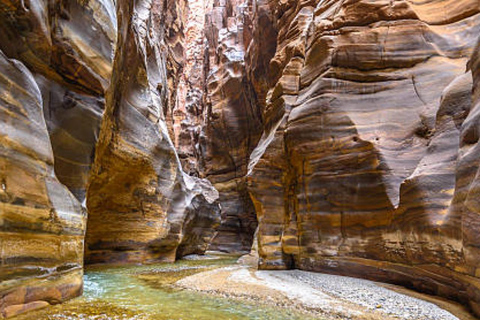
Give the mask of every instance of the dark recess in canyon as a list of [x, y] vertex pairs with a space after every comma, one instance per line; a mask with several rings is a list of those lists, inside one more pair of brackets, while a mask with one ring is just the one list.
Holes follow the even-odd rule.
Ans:
[[300, 269], [352, 276], [393, 283], [461, 302], [480, 317], [480, 4], [478, 0], [146, 0], [124, 1], [102, 0], [22, 1], [0, 0], [0, 318], [12, 316], [82, 295], [83, 263], [147, 263], [176, 260], [186, 255], [211, 250], [247, 254], [256, 238], [261, 269]]

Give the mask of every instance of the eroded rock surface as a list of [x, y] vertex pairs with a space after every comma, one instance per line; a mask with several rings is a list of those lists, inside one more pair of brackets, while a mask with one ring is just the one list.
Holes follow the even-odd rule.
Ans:
[[396, 283], [461, 301], [480, 315], [480, 253], [478, 192], [480, 89], [480, 5], [477, 0], [401, 0], [309, 1], [237, 0], [37, 1], [0, 0], [0, 113], [0, 248], [1, 256], [0, 314], [8, 316], [80, 295], [86, 206], [89, 211], [85, 255], [88, 263], [118, 263], [172, 261], [181, 256], [210, 249], [231, 252], [249, 252], [256, 228], [260, 268], [324, 271]]
[[[258, 215], [260, 267], [270, 269], [296, 268], [353, 275], [402, 284], [460, 300], [476, 308], [479, 301], [478, 254], [471, 250], [480, 244], [472, 236], [477, 214], [464, 209], [469, 203], [467, 194], [474, 192], [473, 181], [465, 183], [466, 169], [476, 167], [472, 159], [466, 160], [465, 131], [473, 116], [470, 112], [472, 80], [466, 66], [475, 45], [480, 27], [479, 2], [466, 0], [453, 2], [437, 1], [344, 1], [285, 2], [270, 7], [276, 18], [274, 23], [278, 28], [277, 51], [270, 65], [270, 73], [275, 79], [266, 96], [265, 131], [249, 162], [249, 189]], [[476, 174], [469, 172], [469, 180]]]
[[0, 4], [0, 13], [1, 17], [0, 26], [2, 32], [0, 36], [0, 46], [7, 56], [21, 60], [30, 69], [75, 90], [95, 95], [103, 95], [110, 81], [111, 73], [112, 45], [115, 41], [117, 24], [115, 16], [115, 6], [113, 0], [100, 0], [84, 1], [80, 0], [68, 1], [47, 2], [38, 0], [24, 1], [18, 1], [2, 0]]
[[83, 240], [86, 223], [86, 215], [79, 202], [55, 176], [53, 165], [54, 158], [45, 121], [43, 115], [41, 93], [31, 72], [19, 61], [7, 58], [4, 53], [0, 52], [0, 250], [1, 254], [0, 275], [0, 317], [7, 317], [49, 304], [58, 303], [81, 294], [82, 290]]
[[246, 188], [245, 177], [249, 155], [256, 145], [262, 130], [261, 112], [257, 106], [252, 85], [248, 82], [245, 66], [245, 54], [252, 37], [253, 1], [196, 1], [190, 0], [188, 4], [188, 12], [185, 17], [185, 48], [183, 58], [183, 70], [179, 78], [176, 98], [167, 121], [184, 170], [191, 175], [209, 179], [220, 194], [222, 223], [209, 249], [231, 252], [248, 252], [252, 244], [253, 236], [257, 225], [255, 212]]
[[[190, 225], [192, 220], [197, 222], [196, 227], [203, 229], [214, 228], [220, 218], [217, 200], [218, 194], [209, 182], [185, 174], [170, 137], [163, 113], [167, 98], [167, 87], [166, 52], [163, 25], [166, 16], [162, 1], [141, 1], [137, 3], [118, 3], [117, 14], [119, 21], [119, 36], [111, 87], [106, 96], [106, 108], [87, 196], [89, 220], [86, 242], [86, 261], [92, 263], [174, 261], [177, 255], [177, 248], [182, 243], [182, 253], [199, 252], [214, 234], [211, 230], [195, 231]], [[203, 206], [211, 214], [201, 227], [191, 211], [203, 211], [199, 206]], [[185, 230], [191, 233], [185, 237]]]
[[[113, 1], [106, 0], [50, 2], [34, 1], [0, 1], [0, 46], [2, 50], [0, 74], [2, 81], [0, 136], [2, 147], [0, 159], [0, 262], [0, 317], [13, 315], [63, 301], [81, 294], [86, 224], [86, 196], [89, 183], [87, 262], [143, 262], [157, 260], [172, 260], [184, 254], [205, 252], [220, 221], [218, 193], [208, 181], [185, 175], [169, 137], [163, 114], [168, 115], [167, 106], [175, 96], [176, 82], [170, 80], [181, 71], [184, 2], [141, 1], [115, 6]], [[117, 8], [122, 20], [115, 63], [113, 54], [117, 43]], [[91, 171], [99, 134], [101, 138], [95, 168]], [[105, 115], [105, 91], [112, 82]]]
[[0, 47], [3, 52], [0, 74], [2, 81], [1, 88], [2, 113], [0, 124], [2, 145], [0, 175], [2, 186], [0, 205], [0, 248], [1, 255], [0, 316], [10, 316], [47, 305], [58, 303], [81, 294], [82, 288], [83, 244], [86, 226], [86, 212], [82, 205], [103, 109], [103, 91], [109, 85], [116, 32], [116, 21], [113, 0], [48, 3], [41, 1], [0, 1]]
[[252, 1], [215, 1], [212, 11], [206, 18], [209, 23], [207, 37], [209, 48], [209, 72], [206, 82], [208, 112], [206, 124], [203, 129], [200, 143], [202, 152], [203, 170], [205, 175], [219, 191], [222, 208], [222, 223], [212, 244], [211, 249], [226, 251], [249, 251], [257, 225], [255, 212], [246, 189], [245, 177], [249, 155], [256, 145], [262, 130], [261, 114], [255, 102], [253, 90], [247, 79], [245, 64], [245, 53], [251, 38], [252, 28], [251, 21]]
[[21, 1], [1, 1], [0, 6], [0, 48], [10, 57], [22, 61], [34, 75], [41, 90], [45, 116], [55, 157], [55, 171], [59, 180], [69, 188], [82, 203], [85, 198], [85, 192], [104, 106], [104, 93], [110, 82], [114, 48], [116, 40], [117, 25], [114, 2], [110, 0], [57, 2], [49, 4], [36, 0], [27, 2]]

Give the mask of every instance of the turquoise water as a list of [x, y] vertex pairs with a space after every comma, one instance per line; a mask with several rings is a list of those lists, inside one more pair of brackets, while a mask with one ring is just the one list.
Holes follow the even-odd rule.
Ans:
[[182, 319], [217, 320], [230, 319], [234, 320], [241, 319], [309, 319], [306, 316], [286, 309], [267, 306], [260, 303], [248, 303], [237, 300], [216, 297], [206, 294], [172, 288], [170, 284], [184, 277], [198, 272], [233, 264], [235, 259], [226, 257], [217, 260], [181, 261], [174, 264], [162, 264], [143, 266], [115, 267], [91, 267], [86, 269], [84, 296], [70, 301], [64, 304], [48, 308], [25, 315], [16, 319], [55, 320], [102, 320], [106, 319], [119, 320], [147, 320]]

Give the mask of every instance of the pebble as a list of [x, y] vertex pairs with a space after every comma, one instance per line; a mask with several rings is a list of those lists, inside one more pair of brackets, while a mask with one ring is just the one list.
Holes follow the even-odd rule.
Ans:
[[432, 303], [396, 292], [381, 286], [371, 281], [361, 279], [295, 270], [277, 272], [277, 276], [282, 274], [287, 277], [291, 277], [331, 295], [363, 306], [371, 310], [380, 309], [384, 313], [395, 316], [401, 319], [410, 320], [418, 319], [427, 320], [460, 320], [449, 312]]

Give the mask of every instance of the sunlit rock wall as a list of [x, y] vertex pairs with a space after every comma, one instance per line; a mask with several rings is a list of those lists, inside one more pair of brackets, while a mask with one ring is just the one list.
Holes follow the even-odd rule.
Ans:
[[40, 307], [61, 302], [82, 293], [83, 242], [86, 226], [86, 213], [81, 204], [85, 198], [85, 191], [103, 107], [103, 93], [109, 84], [116, 32], [115, 8], [112, 1], [76, 1], [49, 3], [42, 1], [7, 1], [0, 1], [0, 24], [1, 74], [0, 159], [0, 317], [10, 316]]
[[[170, 106], [176, 98], [177, 75], [181, 74], [183, 63], [183, 12], [187, 4], [182, 1], [143, 1], [115, 3], [109, 0], [73, 1], [0, 1], [0, 113], [0, 319], [65, 300], [82, 294], [82, 268], [84, 261], [84, 239], [87, 228], [86, 260], [93, 263], [168, 261], [189, 253], [204, 253], [220, 222], [220, 211], [217, 192], [208, 181], [185, 175], [170, 138], [165, 119], [171, 118]], [[119, 42], [117, 47], [117, 9], [120, 14]], [[105, 108], [105, 92], [110, 85], [107, 103]], [[90, 212], [86, 213], [87, 195]]]
[[[150, 1], [122, 2], [117, 4], [117, 14], [119, 22], [118, 42], [113, 71], [111, 87], [106, 96], [106, 110], [104, 115], [93, 169], [87, 195], [87, 205], [89, 216], [86, 243], [86, 262], [93, 263], [174, 261], [178, 255], [194, 252], [201, 253], [209, 242], [219, 221], [218, 194], [208, 181], [186, 175], [170, 138], [164, 115], [168, 94], [167, 71], [168, 48], [165, 41], [165, 21], [168, 21], [169, 11], [164, 11], [164, 1]], [[190, 216], [198, 211], [202, 213], [202, 218]], [[191, 226], [192, 221], [197, 221], [196, 226]], [[176, 252], [180, 244], [181, 250]]]
[[[472, 76], [467, 66], [480, 31], [480, 4], [475, 0], [450, 1], [289, 1], [260, 3], [271, 20], [255, 17], [254, 30], [267, 21], [278, 34], [275, 57], [269, 63], [267, 80], [255, 86], [258, 98], [265, 96], [263, 136], [250, 157], [248, 176], [250, 194], [255, 206], [259, 223], [258, 239], [261, 268], [274, 269], [296, 268], [337, 273], [398, 283], [468, 303], [478, 311], [479, 295], [478, 227], [479, 220], [475, 197], [477, 125], [475, 107], [471, 110]], [[475, 54], [469, 66], [476, 75], [478, 66]], [[265, 42], [260, 33], [249, 47]], [[248, 64], [254, 75], [256, 64]]]

